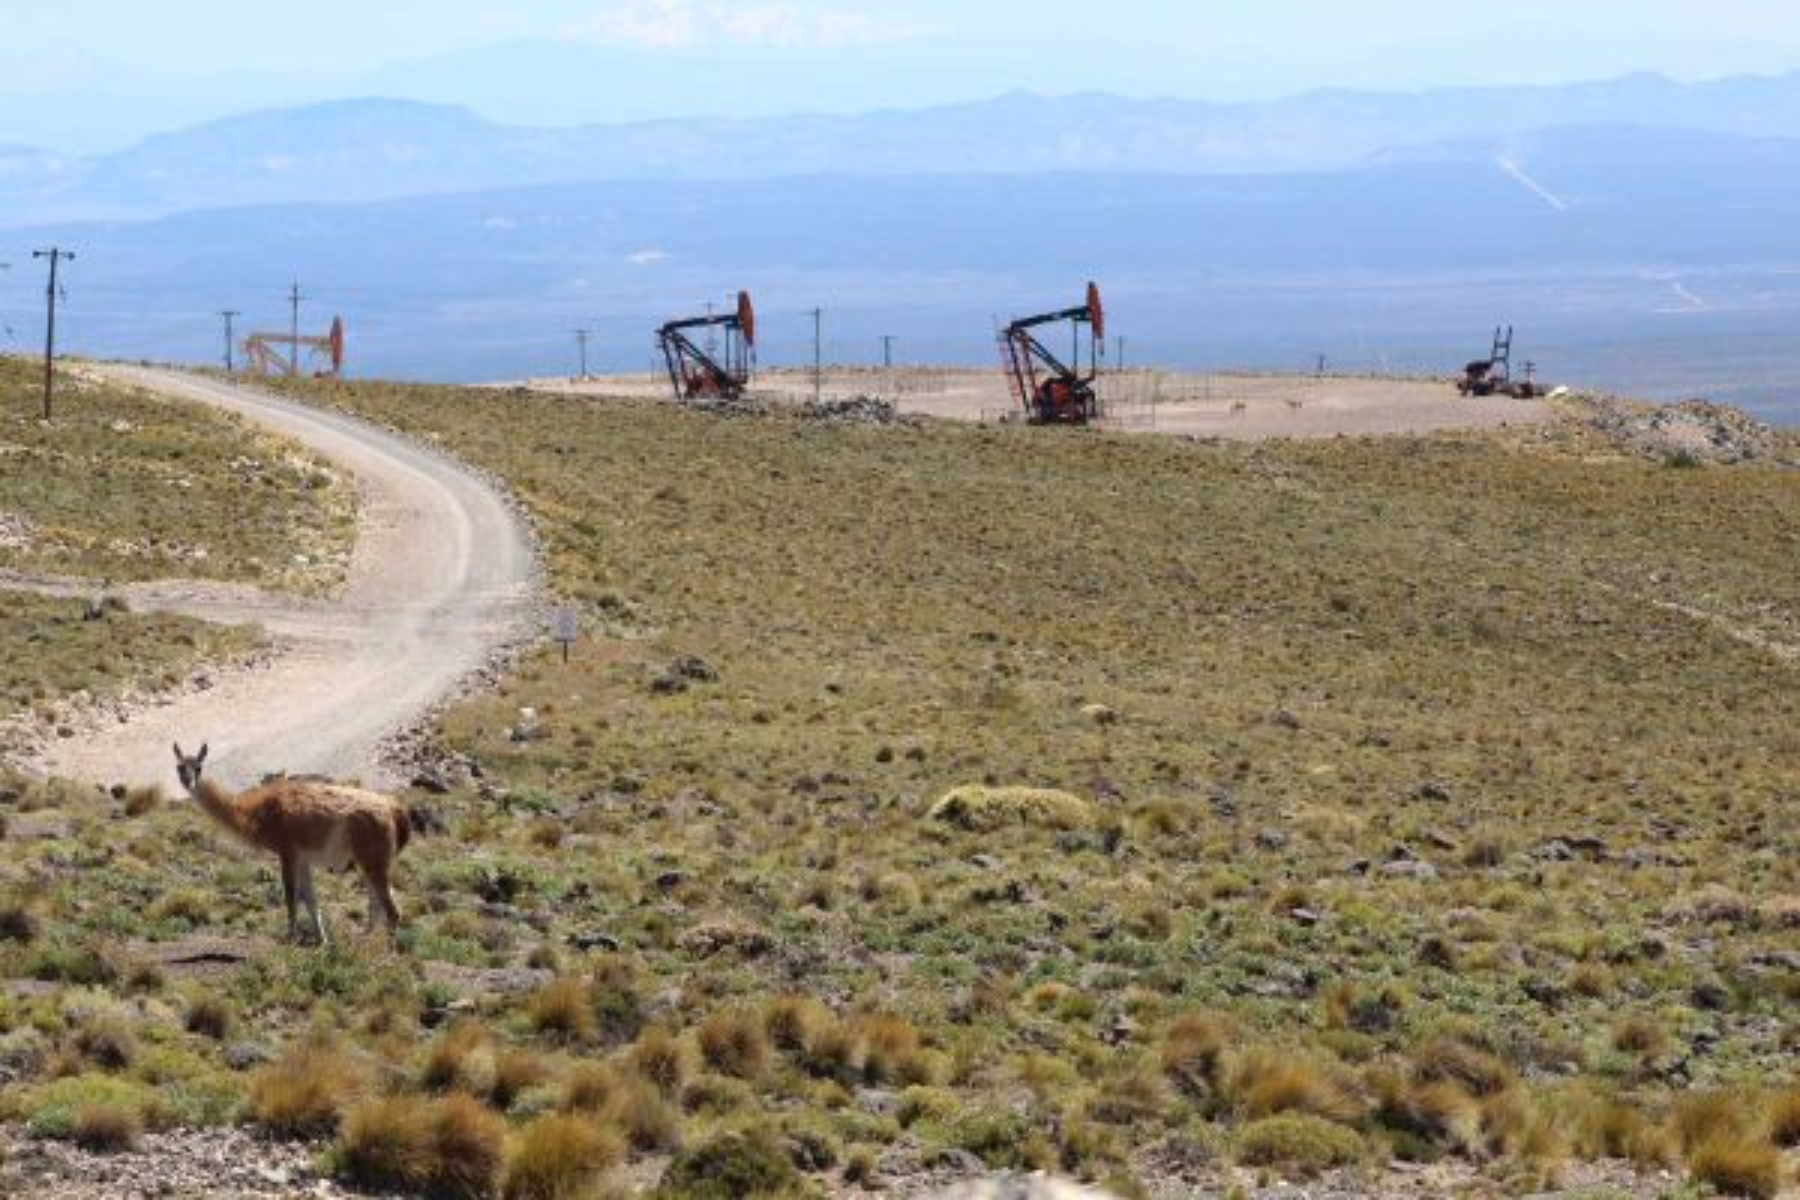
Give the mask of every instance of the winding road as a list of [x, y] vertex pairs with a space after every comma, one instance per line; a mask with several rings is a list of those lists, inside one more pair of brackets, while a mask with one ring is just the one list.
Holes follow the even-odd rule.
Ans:
[[123, 590], [133, 607], [229, 623], [257, 623], [278, 640], [278, 651], [265, 666], [223, 674], [214, 687], [136, 712], [115, 727], [83, 733], [47, 747], [37, 764], [53, 775], [106, 785], [173, 781], [170, 743], [211, 744], [214, 770], [229, 784], [243, 786], [274, 772], [315, 773], [382, 786], [395, 784], [381, 758], [384, 744], [429, 713], [502, 648], [531, 633], [537, 570], [531, 539], [503, 497], [481, 477], [441, 455], [356, 419], [200, 377], [159, 370], [110, 366], [105, 372], [117, 382], [232, 412], [271, 432], [292, 439], [354, 478], [359, 490], [358, 537], [345, 591], [333, 600], [308, 603], [243, 587], [180, 583], [143, 585]]

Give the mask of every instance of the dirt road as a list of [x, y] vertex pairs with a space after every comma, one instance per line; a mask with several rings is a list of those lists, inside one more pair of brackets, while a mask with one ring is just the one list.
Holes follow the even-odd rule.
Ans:
[[211, 744], [216, 773], [239, 787], [272, 772], [312, 772], [384, 785], [393, 783], [379, 761], [382, 743], [430, 711], [501, 647], [530, 631], [537, 568], [529, 537], [505, 501], [486, 481], [439, 455], [348, 417], [192, 376], [134, 368], [107, 368], [116, 381], [220, 408], [303, 444], [353, 477], [360, 491], [359, 535], [346, 589], [331, 602], [298, 601], [239, 587], [175, 583], [126, 588], [125, 596], [139, 609], [185, 614], [216, 622], [261, 624], [281, 645], [272, 662], [251, 670], [226, 673], [214, 688], [134, 715], [124, 724], [52, 743], [36, 765], [53, 774], [103, 784], [172, 781], [171, 741]]

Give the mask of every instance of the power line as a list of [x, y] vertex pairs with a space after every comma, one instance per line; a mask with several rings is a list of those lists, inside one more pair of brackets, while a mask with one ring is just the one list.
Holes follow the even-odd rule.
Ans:
[[39, 260], [47, 260], [49, 264], [49, 279], [47, 289], [47, 314], [43, 406], [43, 421], [52, 421], [53, 407], [56, 317], [59, 294], [58, 284], [59, 266], [62, 261], [74, 261], [77, 257], [75, 253], [55, 247], [44, 250], [34, 251], [33, 258]]
[[236, 310], [221, 310], [217, 315], [222, 318], [224, 327], [225, 367], [228, 375], [235, 375], [235, 348], [234, 321], [243, 314]]

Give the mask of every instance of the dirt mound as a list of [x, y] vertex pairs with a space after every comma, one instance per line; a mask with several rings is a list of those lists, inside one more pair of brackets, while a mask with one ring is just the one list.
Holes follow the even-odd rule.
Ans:
[[1737, 409], [1703, 400], [1691, 400], [1660, 407], [1636, 405], [1607, 398], [1591, 398], [1579, 420], [1632, 453], [1673, 463], [1734, 465], [1773, 457], [1778, 449], [1774, 430]]

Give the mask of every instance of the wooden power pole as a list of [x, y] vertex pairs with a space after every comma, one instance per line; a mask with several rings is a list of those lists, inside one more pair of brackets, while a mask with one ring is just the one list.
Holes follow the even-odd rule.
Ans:
[[224, 329], [224, 363], [228, 375], [235, 375], [235, 343], [234, 324], [236, 319], [243, 314], [237, 310], [222, 310], [218, 315], [222, 318]]
[[59, 266], [64, 261], [75, 261], [75, 253], [55, 247], [34, 252], [34, 259], [47, 260], [49, 264], [49, 277], [47, 291], [47, 316], [43, 403], [43, 420], [47, 422], [53, 418], [54, 372], [57, 305], [59, 297]]

